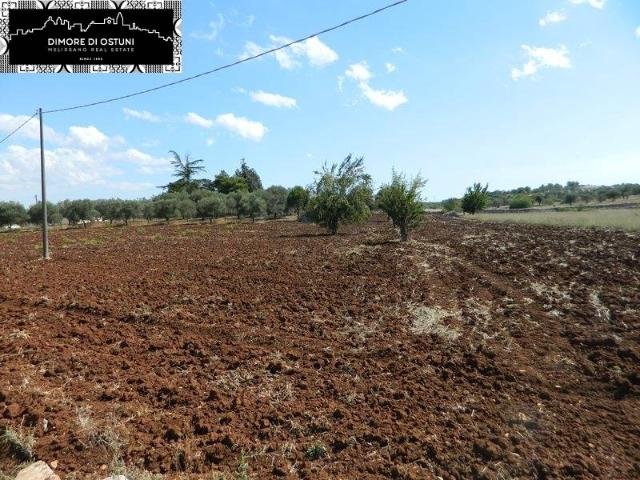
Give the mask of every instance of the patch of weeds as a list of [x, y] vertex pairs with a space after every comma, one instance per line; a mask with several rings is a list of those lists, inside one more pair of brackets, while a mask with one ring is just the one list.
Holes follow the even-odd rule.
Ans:
[[111, 475], [114, 476], [123, 475], [128, 480], [163, 480], [165, 477], [161, 474], [155, 474], [139, 468], [129, 466], [122, 464], [111, 467]]
[[237, 480], [249, 480], [248, 465], [247, 457], [245, 455], [243, 451], [240, 456], [239, 463], [237, 471]]
[[35, 442], [32, 432], [26, 431], [22, 426], [17, 430], [10, 427], [5, 427], [4, 430], [0, 436], [0, 450], [7, 452], [11, 456], [19, 461], [24, 462], [31, 460], [33, 457]]
[[325, 457], [327, 453], [326, 447], [321, 443], [315, 443], [306, 450], [305, 455], [308, 459], [313, 460], [317, 460]]

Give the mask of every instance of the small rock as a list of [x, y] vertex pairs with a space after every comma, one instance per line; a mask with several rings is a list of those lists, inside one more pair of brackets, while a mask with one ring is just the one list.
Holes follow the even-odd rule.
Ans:
[[16, 480], [60, 480], [60, 477], [56, 475], [50, 467], [43, 461], [38, 462], [34, 463], [23, 469], [19, 471], [15, 479]]
[[115, 476], [111, 476], [104, 479], [102, 480], [129, 480], [123, 475], [119, 475]]
[[55, 460], [49, 463], [50, 467], [54, 470], [57, 469], [58, 465], [58, 462], [59, 461]]

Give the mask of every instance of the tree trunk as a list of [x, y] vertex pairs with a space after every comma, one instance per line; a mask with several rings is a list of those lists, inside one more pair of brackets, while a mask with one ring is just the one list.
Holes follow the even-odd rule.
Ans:
[[407, 226], [406, 225], [402, 225], [401, 227], [400, 225], [400, 230], [401, 242], [407, 242], [409, 239], [409, 230]]

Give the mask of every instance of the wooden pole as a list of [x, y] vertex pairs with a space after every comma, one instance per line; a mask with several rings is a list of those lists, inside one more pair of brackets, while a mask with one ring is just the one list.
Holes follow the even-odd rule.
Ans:
[[42, 217], [42, 231], [43, 253], [43, 258], [47, 261], [49, 258], [48, 231], [47, 199], [46, 192], [46, 181], [45, 158], [44, 148], [43, 127], [43, 121], [42, 108], [39, 108], [40, 138], [41, 162], [41, 171]]

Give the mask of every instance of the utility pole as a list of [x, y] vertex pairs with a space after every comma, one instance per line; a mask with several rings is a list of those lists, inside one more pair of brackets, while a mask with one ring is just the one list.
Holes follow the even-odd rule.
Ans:
[[47, 196], [46, 198], [46, 181], [45, 158], [44, 148], [43, 127], [43, 120], [42, 107], [37, 110], [39, 114], [40, 134], [41, 166], [41, 184], [42, 190], [41, 194], [42, 200], [42, 231], [43, 253], [43, 259], [48, 261], [49, 257], [48, 234]]

